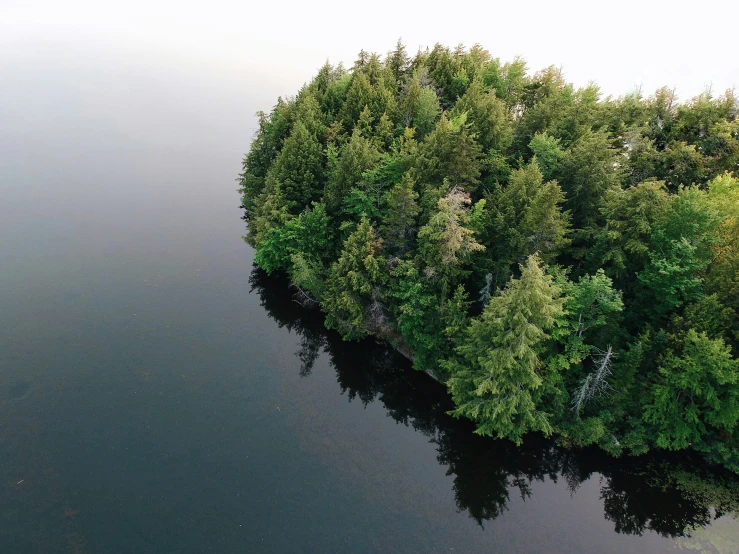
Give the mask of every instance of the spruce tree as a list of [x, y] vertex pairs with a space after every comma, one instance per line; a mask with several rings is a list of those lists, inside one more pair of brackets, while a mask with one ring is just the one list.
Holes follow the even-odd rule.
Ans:
[[357, 130], [355, 129], [349, 142], [343, 148], [330, 174], [324, 190], [324, 201], [329, 212], [338, 212], [348, 194], [361, 183], [363, 173], [371, 168], [378, 162], [380, 155], [374, 145]]
[[367, 218], [363, 217], [358, 227], [346, 240], [340, 256], [331, 268], [322, 306], [327, 315], [325, 321], [326, 327], [338, 330], [346, 340], [361, 338], [368, 333], [368, 322], [367, 311], [373, 301], [378, 301], [379, 287], [385, 279], [385, 270], [383, 260], [379, 255], [381, 244]]
[[284, 142], [282, 149], [278, 155], [267, 179], [271, 177], [280, 183], [286, 208], [292, 214], [297, 215], [314, 200], [318, 199], [324, 179], [324, 154], [323, 147], [317, 138], [309, 132], [308, 127], [301, 121], [297, 121], [294, 126], [291, 134]]
[[480, 318], [473, 319], [456, 350], [457, 356], [443, 364], [452, 376], [447, 383], [457, 408], [451, 412], [455, 417], [465, 416], [476, 422], [478, 434], [508, 438], [519, 444], [524, 434], [530, 431], [541, 431], [547, 434], [553, 432], [547, 414], [534, 401], [532, 394], [542, 383], [540, 354], [548, 337], [547, 332], [563, 312], [563, 301], [560, 288], [555, 285], [542, 266], [538, 256], [532, 254], [521, 267], [521, 277], [510, 281], [500, 296], [491, 298]]
[[690, 330], [685, 340], [684, 352], [680, 355], [670, 353], [659, 371], [659, 380], [653, 387], [651, 393], [651, 403], [647, 405], [644, 419], [658, 427], [657, 444], [663, 448], [678, 450], [700, 442], [704, 436], [710, 433], [732, 433], [739, 420], [739, 361], [731, 357], [730, 350], [721, 339], [712, 340], [705, 334]]
[[419, 210], [417, 203], [418, 195], [414, 189], [414, 182], [407, 174], [401, 183], [394, 186], [387, 194], [387, 210], [380, 228], [380, 233], [384, 240], [384, 247], [389, 253], [401, 257], [413, 248], [415, 236], [415, 225]]

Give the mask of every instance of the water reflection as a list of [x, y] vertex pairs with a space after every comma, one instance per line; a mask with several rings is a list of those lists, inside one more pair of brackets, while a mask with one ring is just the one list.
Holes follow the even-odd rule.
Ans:
[[510, 442], [476, 436], [469, 422], [452, 418], [446, 413], [452, 406], [444, 387], [424, 374], [411, 370], [408, 362], [393, 350], [370, 339], [357, 343], [348, 343], [324, 328], [320, 311], [303, 309], [293, 299], [286, 280], [270, 277], [256, 267], [251, 274], [250, 283], [268, 314], [281, 326], [298, 334], [302, 340], [296, 355], [301, 361], [300, 375], [308, 377], [320, 352], [328, 353], [342, 392], [350, 399], [368, 403], [376, 400], [382, 403], [391, 417], [425, 435], [437, 446], [437, 459], [454, 479], [453, 490], [458, 508], [483, 526], [506, 510], [513, 493], [527, 500], [532, 496], [532, 483], [546, 479], [564, 482], [573, 496], [583, 482], [594, 477], [600, 478], [604, 517], [613, 523], [615, 532], [636, 535], [651, 531], [667, 537], [699, 536], [695, 532], [724, 515], [736, 516], [739, 506], [739, 479], [723, 471], [711, 471], [689, 457], [657, 455], [616, 459], [596, 450], [566, 450], [539, 436], [530, 436], [520, 448]]

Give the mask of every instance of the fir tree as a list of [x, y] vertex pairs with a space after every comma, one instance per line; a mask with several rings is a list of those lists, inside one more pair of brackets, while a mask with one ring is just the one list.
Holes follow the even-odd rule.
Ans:
[[345, 339], [358, 339], [369, 333], [367, 327], [370, 322], [367, 316], [367, 311], [372, 301], [376, 300], [377, 288], [385, 280], [384, 265], [378, 254], [381, 244], [377, 239], [374, 230], [366, 218], [362, 218], [360, 224], [345, 242], [340, 257], [331, 268], [322, 306], [326, 314], [326, 326], [340, 332]]
[[535, 404], [532, 394], [542, 383], [540, 372], [542, 364], [540, 356], [547, 333], [564, 309], [560, 288], [553, 284], [551, 276], [546, 274], [537, 256], [532, 255], [521, 268], [521, 278], [510, 282], [499, 296], [492, 298], [479, 318], [472, 320], [456, 352], [458, 357], [445, 362], [445, 366], [452, 376], [447, 384], [457, 407], [451, 413], [457, 417], [466, 416], [477, 423], [477, 433], [510, 439], [519, 444], [524, 434], [531, 431], [553, 432], [546, 413]]
[[401, 183], [394, 186], [387, 194], [387, 209], [380, 229], [380, 233], [384, 240], [384, 248], [392, 254], [401, 257], [414, 247], [416, 221], [419, 211], [417, 203], [418, 195], [414, 189], [414, 182], [407, 174]]

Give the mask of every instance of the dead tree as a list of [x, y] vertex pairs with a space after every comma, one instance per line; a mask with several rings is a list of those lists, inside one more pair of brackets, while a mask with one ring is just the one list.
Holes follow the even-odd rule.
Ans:
[[612, 347], [609, 345], [606, 350], [601, 350], [594, 347], [594, 353], [591, 357], [596, 365], [596, 370], [587, 375], [573, 395], [572, 410], [578, 415], [585, 404], [589, 402], [594, 398], [608, 393], [611, 388], [608, 382], [608, 378], [613, 374], [611, 372], [613, 353]]

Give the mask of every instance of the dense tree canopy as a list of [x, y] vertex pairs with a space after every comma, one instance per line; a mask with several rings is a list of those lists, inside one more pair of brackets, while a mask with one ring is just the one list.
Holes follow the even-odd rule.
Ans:
[[259, 130], [244, 161], [240, 184], [248, 227], [247, 241], [257, 249], [256, 263], [266, 271], [287, 273], [304, 305], [321, 305], [327, 324], [349, 339], [378, 335], [413, 359], [414, 366], [447, 383], [456, 407], [453, 414], [474, 420], [479, 433], [521, 441], [530, 430], [553, 434], [565, 445], [597, 445], [613, 454], [644, 452], [649, 449], [692, 450], [739, 472], [739, 123], [739, 103], [731, 90], [718, 98], [708, 92], [681, 104], [672, 90], [662, 88], [648, 98], [636, 92], [620, 98], [603, 97], [595, 84], [576, 89], [555, 67], [531, 74], [521, 58], [504, 64], [479, 46], [450, 49], [440, 45], [410, 57], [400, 41], [385, 58], [362, 51], [350, 71], [327, 64], [294, 98], [280, 99], [270, 113], [259, 113]]

